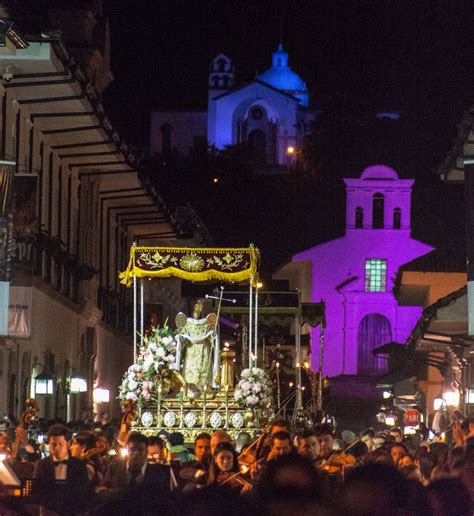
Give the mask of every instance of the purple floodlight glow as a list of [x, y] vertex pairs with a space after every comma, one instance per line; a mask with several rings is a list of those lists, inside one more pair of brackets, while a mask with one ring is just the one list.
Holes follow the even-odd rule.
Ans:
[[[382, 374], [386, 368], [386, 361], [373, 355], [372, 350], [390, 341], [405, 342], [421, 314], [422, 308], [417, 306], [398, 306], [392, 291], [395, 277], [400, 266], [432, 250], [430, 246], [411, 238], [411, 228], [410, 217], [412, 180], [400, 180], [395, 170], [383, 165], [376, 165], [365, 169], [359, 179], [345, 179], [346, 189], [346, 236], [319, 245], [295, 255], [292, 262], [311, 262], [311, 296], [313, 302], [325, 301], [327, 321], [323, 369], [324, 374], [330, 376], [359, 374], [363, 375]], [[319, 328], [312, 331], [312, 367], [316, 370], [319, 366]]]

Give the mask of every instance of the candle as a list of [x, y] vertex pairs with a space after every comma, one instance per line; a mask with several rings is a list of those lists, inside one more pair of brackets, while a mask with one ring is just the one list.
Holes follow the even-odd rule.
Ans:
[[207, 390], [208, 386], [206, 385], [204, 386], [203, 395], [203, 403], [202, 422], [202, 428], [205, 428], [206, 426], [206, 404]]
[[277, 405], [278, 409], [280, 409], [281, 401], [280, 379], [280, 372], [279, 374], [280, 365], [278, 361], [276, 364], [276, 368], [277, 388]]
[[179, 398], [180, 398], [180, 416], [181, 414], [180, 428], [183, 428], [184, 426], [184, 389], [185, 388], [181, 387]]
[[228, 397], [229, 385], [226, 385], [225, 388], [225, 427], [227, 430], [228, 426]]
[[161, 395], [162, 387], [161, 382], [158, 386], [157, 408], [157, 426], [160, 427], [161, 421]]

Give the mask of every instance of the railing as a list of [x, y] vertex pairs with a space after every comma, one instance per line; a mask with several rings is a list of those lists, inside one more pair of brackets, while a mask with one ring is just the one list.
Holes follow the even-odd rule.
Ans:
[[113, 290], [109, 287], [100, 287], [98, 291], [99, 306], [103, 313], [103, 319], [106, 324], [118, 330], [125, 335], [132, 335], [133, 321], [132, 315], [133, 311], [131, 300], [129, 298], [128, 292], [118, 292]]
[[172, 208], [170, 215], [171, 222], [178, 234], [179, 238], [195, 238], [200, 241], [201, 244], [210, 244], [212, 241], [212, 236], [200, 218], [189, 203], [185, 206], [180, 206]]

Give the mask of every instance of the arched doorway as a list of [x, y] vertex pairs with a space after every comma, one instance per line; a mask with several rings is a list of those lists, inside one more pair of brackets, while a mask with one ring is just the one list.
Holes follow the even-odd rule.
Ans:
[[249, 133], [248, 138], [248, 142], [251, 147], [253, 147], [257, 155], [262, 158], [266, 158], [266, 135], [262, 130], [258, 129], [254, 129]]
[[384, 316], [377, 313], [367, 314], [360, 322], [358, 330], [358, 374], [367, 375], [372, 375], [381, 374], [385, 372], [387, 368], [387, 362], [382, 356], [374, 356], [373, 351], [376, 348], [391, 341], [392, 338], [391, 325], [388, 319]]

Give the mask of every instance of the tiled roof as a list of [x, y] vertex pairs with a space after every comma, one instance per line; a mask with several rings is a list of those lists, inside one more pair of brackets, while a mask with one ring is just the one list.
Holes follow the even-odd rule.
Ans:
[[461, 273], [466, 271], [466, 264], [465, 249], [461, 246], [451, 247], [436, 249], [401, 266], [399, 271], [439, 272], [446, 272]]

